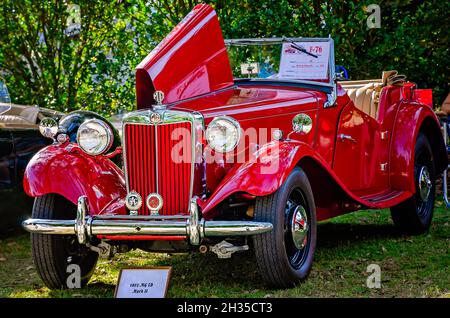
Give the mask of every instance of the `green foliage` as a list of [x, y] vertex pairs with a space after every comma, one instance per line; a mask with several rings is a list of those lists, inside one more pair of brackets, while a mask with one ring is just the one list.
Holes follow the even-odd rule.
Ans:
[[[151, 0], [147, 1], [131, 0], [109, 0], [105, 1], [73, 0], [81, 8], [81, 32], [73, 37], [65, 34], [68, 15], [67, 8], [71, 3], [66, 1], [3, 0], [0, 12], [0, 74], [7, 82], [13, 103], [36, 104], [65, 111], [82, 108], [99, 112], [105, 115], [113, 114], [125, 109], [130, 110], [135, 106], [134, 68], [156, 45], [199, 1], [195, 0]], [[379, 78], [382, 70], [396, 69], [423, 88], [433, 88], [435, 104], [439, 105], [449, 91], [450, 69], [448, 61], [449, 51], [449, 23], [445, 16], [450, 10], [450, 3], [446, 1], [393, 0], [380, 2], [381, 12], [381, 29], [368, 29], [366, 23], [369, 14], [364, 10], [373, 0], [355, 1], [295, 0], [212, 0], [207, 2], [215, 8], [219, 16], [224, 35], [228, 38], [288, 36], [323, 37], [330, 35], [334, 38], [336, 47], [336, 63], [346, 67], [352, 79]]]
[[357, 1], [353, 0], [328, 1], [322, 0], [304, 0], [300, 1], [290, 0], [273, 1], [265, 0], [216, 0], [210, 2], [217, 10], [225, 38], [252, 37], [297, 36], [308, 37], [331, 37], [335, 40], [336, 56], [336, 64], [342, 65], [348, 69], [351, 79], [380, 78], [382, 70], [395, 69], [422, 88], [433, 88], [435, 106], [441, 104], [449, 91], [450, 74], [449, 51], [449, 34], [450, 26], [449, 19], [443, 17], [450, 12], [450, 1], [431, 1], [396, 0], [378, 2], [381, 10], [381, 28], [368, 29], [366, 22], [369, 15], [365, 10], [366, 6], [377, 2], [372, 0]]
[[[13, 103], [35, 104], [68, 112], [80, 108], [96, 111], [108, 116], [124, 109], [133, 109], [135, 102], [134, 79], [134, 68], [170, 29], [174, 25], [169, 23], [163, 24], [160, 16], [154, 16], [150, 7], [141, 1], [130, 1], [124, 2], [115, 0], [101, 1], [78, 0], [74, 2], [80, 7], [81, 28], [79, 33], [67, 34], [67, 23], [69, 19], [68, 2], [62, 1], [5, 0], [2, 4], [0, 16], [0, 73], [6, 80]], [[154, 27], [162, 24], [165, 27]]]

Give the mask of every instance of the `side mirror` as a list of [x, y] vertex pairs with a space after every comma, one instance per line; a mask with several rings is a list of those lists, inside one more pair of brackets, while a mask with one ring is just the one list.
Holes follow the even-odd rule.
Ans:
[[295, 116], [292, 122], [293, 128], [294, 133], [306, 134], [310, 132], [312, 128], [312, 121], [311, 117], [305, 114], [302, 113]]

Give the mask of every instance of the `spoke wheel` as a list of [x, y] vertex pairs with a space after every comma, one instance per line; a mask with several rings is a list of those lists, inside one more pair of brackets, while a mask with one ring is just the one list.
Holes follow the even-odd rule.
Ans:
[[253, 236], [255, 253], [259, 269], [263, 278], [269, 286], [277, 288], [286, 288], [294, 286], [307, 278], [312, 266], [316, 243], [316, 226], [315, 205], [311, 187], [308, 178], [302, 169], [295, 168], [280, 188], [274, 193], [268, 196], [256, 198], [255, 207], [255, 221], [269, 222], [273, 224], [273, 231]]
[[304, 264], [307, 254], [307, 250], [309, 246], [308, 241], [310, 238], [309, 223], [306, 203], [304, 196], [299, 188], [296, 188], [292, 190], [287, 202], [285, 212], [284, 237], [286, 252], [290, 263], [293, 268], [298, 269]]
[[435, 184], [436, 178], [433, 154], [429, 143], [425, 135], [420, 133], [417, 139], [415, 148], [414, 165], [414, 170], [415, 192], [414, 196], [396, 206], [391, 208], [391, 214], [393, 221], [397, 228], [406, 234], [412, 235], [424, 233], [429, 230], [431, 223], [433, 214], [435, 199]]

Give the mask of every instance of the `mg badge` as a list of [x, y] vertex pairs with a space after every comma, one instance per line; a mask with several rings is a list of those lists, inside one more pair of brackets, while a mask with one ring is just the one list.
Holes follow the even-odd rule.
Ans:
[[153, 97], [155, 101], [158, 105], [161, 105], [165, 97], [164, 93], [161, 91], [155, 91], [153, 95]]
[[158, 113], [153, 113], [150, 115], [150, 119], [151, 123], [156, 124], [160, 123], [161, 121], [161, 115]]
[[158, 211], [162, 208], [163, 204], [163, 199], [159, 194], [155, 193], [150, 193], [152, 194], [149, 194], [146, 200], [146, 204], [149, 209], [151, 213], [151, 215], [158, 215], [159, 213]]
[[142, 204], [142, 199], [140, 195], [136, 192], [134, 191], [132, 191], [128, 193], [125, 199], [125, 203], [126, 207], [130, 210], [130, 215], [137, 215], [137, 211], [141, 208]]

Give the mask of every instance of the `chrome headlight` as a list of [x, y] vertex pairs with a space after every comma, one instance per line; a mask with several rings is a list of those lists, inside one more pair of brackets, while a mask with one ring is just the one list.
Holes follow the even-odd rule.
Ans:
[[213, 119], [213, 120], [208, 126], [206, 133], [206, 138], [209, 145], [216, 151], [223, 153], [231, 151], [236, 147], [240, 139], [241, 135], [241, 128], [238, 122], [234, 119], [230, 117], [226, 116], [221, 116]]
[[77, 132], [77, 140], [78, 144], [83, 151], [90, 155], [99, 155], [104, 153], [110, 149], [113, 143], [113, 132], [111, 128], [108, 124], [101, 120], [97, 119], [90, 119], [81, 124]]

